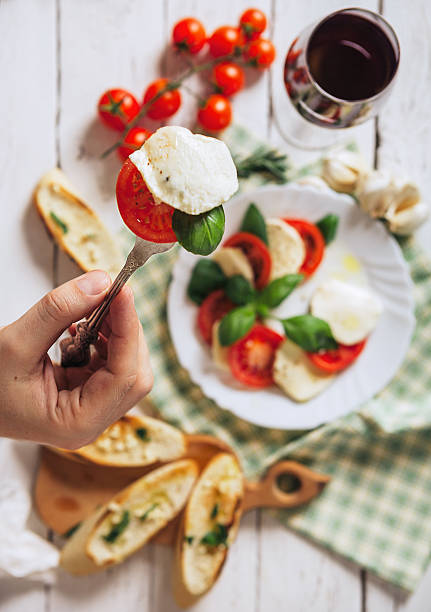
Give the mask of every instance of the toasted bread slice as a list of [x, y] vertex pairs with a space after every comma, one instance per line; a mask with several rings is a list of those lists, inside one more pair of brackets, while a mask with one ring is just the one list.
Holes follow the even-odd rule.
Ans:
[[182, 432], [158, 419], [145, 416], [130, 415], [124, 416], [104, 431], [94, 442], [74, 451], [69, 451], [53, 448], [53, 450], [71, 458], [82, 459], [99, 465], [121, 467], [145, 466], [157, 462], [165, 462], [180, 458], [184, 455], [186, 448], [186, 440]]
[[37, 209], [48, 230], [58, 244], [78, 265], [82, 270], [87, 271], [95, 269], [102, 269], [106, 271], [114, 278], [122, 267], [124, 259], [113, 238], [98, 216], [82, 199], [77, 193], [62, 170], [55, 168], [43, 175], [36, 189], [34, 201]]
[[174, 592], [178, 605], [189, 606], [212, 586], [220, 573], [226, 558], [228, 548], [235, 539], [241, 514], [244, 494], [244, 478], [236, 457], [229, 453], [219, 453], [208, 463], [195, 486], [187, 504], [178, 537], [176, 566], [174, 574]]
[[104, 505], [94, 514], [84, 521], [67, 542], [61, 553], [60, 564], [67, 571], [75, 575], [84, 575], [96, 572], [119, 563], [143, 546], [159, 531], [180, 512], [189, 495], [198, 473], [198, 467], [195, 461], [187, 459], [171, 463], [152, 471], [115, 495], [109, 503]]

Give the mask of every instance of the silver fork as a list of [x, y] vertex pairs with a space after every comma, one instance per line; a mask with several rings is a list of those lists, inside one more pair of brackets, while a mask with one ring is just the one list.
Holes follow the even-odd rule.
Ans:
[[147, 241], [137, 237], [133, 248], [129, 254], [123, 267], [115, 279], [103, 301], [86, 320], [78, 323], [75, 336], [63, 339], [60, 343], [61, 355], [61, 365], [64, 367], [77, 367], [87, 365], [90, 359], [90, 346], [97, 341], [99, 331], [102, 323], [109, 310], [110, 304], [134, 272], [145, 264], [152, 255], [167, 251], [174, 246], [175, 243], [164, 243], [160, 244]]

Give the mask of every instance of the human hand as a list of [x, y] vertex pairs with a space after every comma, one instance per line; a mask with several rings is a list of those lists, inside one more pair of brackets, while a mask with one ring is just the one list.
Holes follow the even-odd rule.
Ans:
[[151, 390], [153, 380], [148, 353], [141, 325], [134, 307], [132, 291], [126, 285], [112, 303], [109, 314], [102, 325], [101, 333], [89, 364], [81, 368], [64, 368], [52, 363], [47, 351], [67, 328], [74, 334], [74, 323], [91, 313], [102, 300], [110, 284], [109, 276], [103, 271], [92, 271], [66, 283], [53, 290], [15, 322], [0, 329], [0, 436], [30, 440], [70, 449], [78, 448], [92, 441], [113, 422], [117, 420]]

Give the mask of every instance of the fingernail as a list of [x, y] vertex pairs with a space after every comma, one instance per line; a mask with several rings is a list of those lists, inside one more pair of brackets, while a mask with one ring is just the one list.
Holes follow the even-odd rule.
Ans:
[[110, 284], [110, 280], [109, 276], [106, 272], [99, 270], [95, 270], [87, 273], [78, 278], [76, 282], [80, 290], [85, 294], [90, 296], [94, 296], [99, 294], [106, 290]]

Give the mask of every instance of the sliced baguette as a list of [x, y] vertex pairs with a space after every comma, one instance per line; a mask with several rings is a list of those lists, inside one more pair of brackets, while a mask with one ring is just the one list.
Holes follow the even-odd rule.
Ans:
[[62, 170], [55, 168], [43, 175], [36, 189], [34, 199], [36, 208], [48, 230], [58, 244], [78, 265], [83, 270], [102, 269], [106, 271], [114, 278], [124, 263], [124, 259], [113, 238], [98, 216], [83, 200], [78, 194]]
[[220, 573], [226, 558], [228, 548], [235, 539], [241, 514], [244, 494], [244, 478], [236, 457], [229, 453], [219, 453], [207, 464], [195, 486], [187, 504], [177, 541], [176, 565], [174, 573], [174, 593], [177, 603], [184, 608], [191, 605], [213, 585]]
[[[61, 553], [60, 564], [65, 570], [75, 575], [85, 575], [94, 573], [121, 562], [144, 545], [159, 531], [180, 512], [189, 495], [198, 473], [198, 466], [194, 460], [181, 460], [161, 467], [142, 477], [113, 497], [111, 501], [103, 506], [94, 514], [84, 521], [67, 542]], [[119, 525], [123, 525], [121, 532], [114, 538], [112, 537]]]
[[108, 428], [92, 443], [74, 451], [69, 451], [53, 448], [54, 451], [71, 458], [82, 459], [99, 465], [121, 467], [145, 466], [157, 462], [165, 462], [180, 458], [184, 455], [186, 448], [186, 442], [185, 437], [181, 431], [167, 424], [160, 420], [145, 416], [130, 415], [124, 416]]

